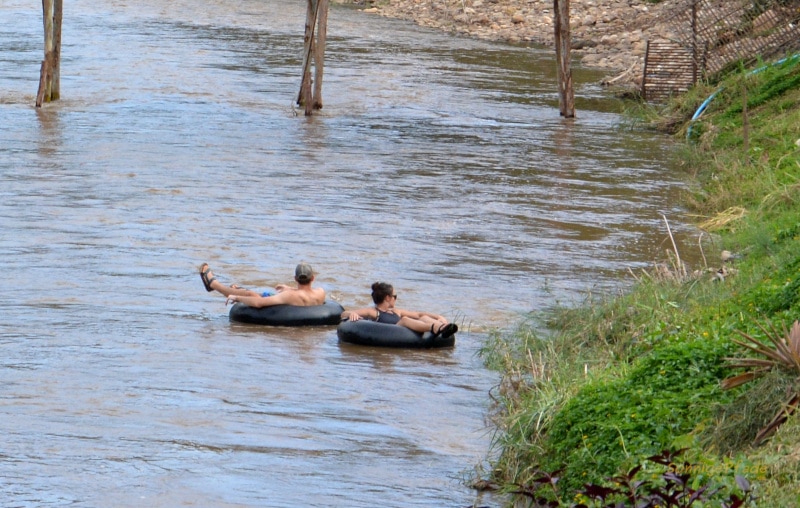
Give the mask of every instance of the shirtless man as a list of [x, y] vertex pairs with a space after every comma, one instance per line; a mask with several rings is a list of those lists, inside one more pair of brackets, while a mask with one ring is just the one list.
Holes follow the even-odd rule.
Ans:
[[221, 283], [211, 271], [208, 263], [203, 263], [199, 269], [201, 278], [207, 291], [217, 291], [226, 297], [226, 304], [239, 302], [251, 307], [259, 308], [268, 306], [279, 305], [309, 306], [322, 305], [325, 301], [325, 291], [321, 288], [312, 288], [312, 283], [315, 279], [315, 275], [310, 265], [303, 263], [298, 264], [295, 271], [295, 280], [298, 284], [297, 288], [281, 284], [276, 286], [276, 295], [269, 292], [259, 293], [233, 285], [227, 286]]

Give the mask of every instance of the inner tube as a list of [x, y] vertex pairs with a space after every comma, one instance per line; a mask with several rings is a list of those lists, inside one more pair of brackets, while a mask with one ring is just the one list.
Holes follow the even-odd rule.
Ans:
[[257, 308], [238, 303], [234, 304], [229, 311], [229, 319], [236, 322], [275, 326], [287, 326], [291, 327], [306, 326], [317, 326], [336, 325], [340, 323], [344, 308], [337, 302], [329, 301], [321, 305], [311, 306], [276, 305]]
[[448, 337], [436, 336], [429, 332], [419, 333], [400, 325], [381, 323], [369, 320], [362, 319], [355, 321], [342, 321], [337, 328], [337, 335], [340, 341], [347, 343], [368, 346], [403, 348], [435, 348], [452, 347], [455, 343], [455, 334]]

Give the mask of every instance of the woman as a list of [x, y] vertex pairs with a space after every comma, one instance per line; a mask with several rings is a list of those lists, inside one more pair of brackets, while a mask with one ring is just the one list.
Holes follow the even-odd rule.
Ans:
[[376, 304], [372, 307], [342, 312], [342, 319], [353, 321], [368, 319], [381, 323], [400, 325], [420, 333], [430, 332], [437, 336], [450, 337], [458, 331], [457, 325], [450, 323], [442, 316], [428, 312], [403, 310], [395, 307], [397, 296], [392, 285], [384, 282], [377, 282], [372, 285], [372, 300]]

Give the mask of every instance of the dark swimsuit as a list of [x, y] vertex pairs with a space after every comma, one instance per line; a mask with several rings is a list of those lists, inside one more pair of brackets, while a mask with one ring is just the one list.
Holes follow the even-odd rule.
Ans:
[[375, 308], [379, 315], [375, 321], [380, 323], [391, 324], [397, 324], [401, 318], [401, 317], [396, 314], [387, 312], [383, 312]]

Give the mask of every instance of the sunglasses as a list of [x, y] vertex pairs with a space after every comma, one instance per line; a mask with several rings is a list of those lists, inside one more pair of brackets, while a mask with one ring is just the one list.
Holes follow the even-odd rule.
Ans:
[[392, 294], [394, 295], [389, 295], [396, 300], [398, 298], [398, 294]]

